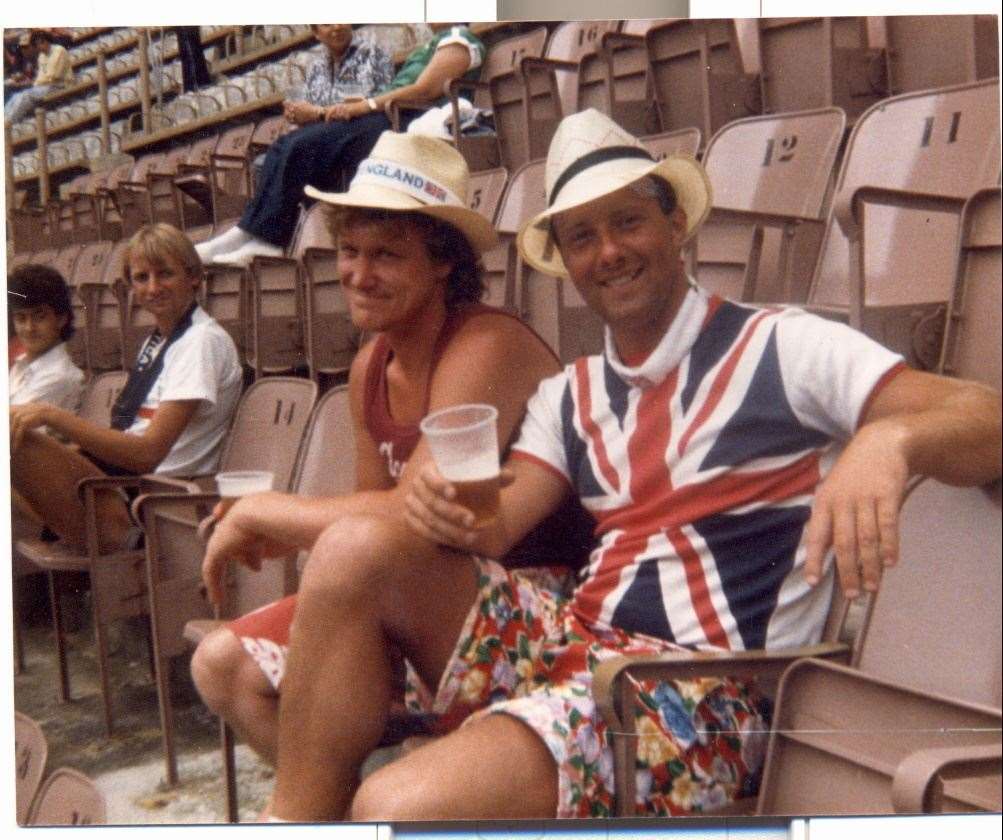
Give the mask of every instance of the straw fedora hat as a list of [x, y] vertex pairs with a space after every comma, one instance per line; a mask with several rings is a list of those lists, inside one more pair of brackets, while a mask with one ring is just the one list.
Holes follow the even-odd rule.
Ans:
[[467, 206], [469, 171], [463, 156], [449, 144], [437, 138], [385, 131], [381, 135], [368, 157], [360, 163], [346, 193], [325, 192], [308, 185], [304, 188], [307, 195], [336, 206], [378, 208], [393, 211], [420, 212], [449, 223], [461, 231], [475, 250], [482, 254], [497, 242], [496, 233], [488, 220]]
[[567, 271], [550, 231], [550, 219], [556, 214], [584, 204], [616, 191], [648, 175], [660, 176], [673, 187], [679, 207], [683, 209], [687, 218], [686, 239], [692, 236], [707, 216], [712, 203], [710, 182], [702, 166], [692, 157], [679, 155], [656, 161], [641, 142], [599, 111], [588, 109], [567, 117], [560, 124], [549, 147], [545, 170], [545, 184], [548, 207], [525, 224], [518, 233], [517, 242], [520, 254], [531, 266], [544, 273], [558, 277], [568, 277]]

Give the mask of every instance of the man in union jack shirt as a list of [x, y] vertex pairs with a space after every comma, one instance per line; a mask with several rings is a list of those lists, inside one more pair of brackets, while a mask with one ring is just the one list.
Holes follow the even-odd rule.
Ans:
[[[316, 639], [311, 698], [282, 711], [301, 720], [325, 720], [332, 737], [278, 757], [299, 784], [286, 800], [282, 818], [317, 819], [323, 800], [347, 802], [346, 785], [386, 721], [386, 645], [402, 648], [413, 668], [408, 706], [415, 712], [437, 715], [448, 734], [368, 776], [356, 790], [346, 810], [327, 809], [362, 820], [599, 816], [611, 814], [614, 761], [603, 720], [591, 696], [592, 674], [602, 661], [622, 653], [659, 653], [680, 648], [744, 650], [817, 641], [836, 572], [847, 594], [877, 589], [884, 569], [897, 561], [897, 514], [910, 476], [923, 474], [956, 484], [988, 483], [1001, 474], [999, 395], [984, 387], [908, 370], [900, 357], [847, 327], [792, 310], [734, 304], [701, 291], [684, 272], [681, 251], [711, 209], [710, 184], [700, 164], [688, 157], [654, 161], [640, 142], [593, 109], [564, 119], [552, 141], [544, 175], [549, 207], [520, 229], [520, 255], [534, 268], [570, 282], [606, 325], [604, 353], [578, 360], [542, 384], [530, 401], [492, 524], [474, 528], [474, 514], [456, 503], [456, 492], [429, 461], [409, 490], [405, 530], [388, 520], [335, 522], [321, 539], [338, 548], [338, 573], [322, 598], [345, 638], [367, 639], [342, 663]], [[728, 679], [636, 680], [636, 805], [643, 814], [671, 815], [708, 812], [755, 791], [769, 715], [754, 685]], [[598, 543], [574, 593], [554, 593], [487, 558], [498, 557], [573, 492], [595, 516]], [[362, 729], [348, 700], [356, 683], [368, 687]], [[434, 559], [423, 544], [444, 544], [458, 549], [455, 557]]]

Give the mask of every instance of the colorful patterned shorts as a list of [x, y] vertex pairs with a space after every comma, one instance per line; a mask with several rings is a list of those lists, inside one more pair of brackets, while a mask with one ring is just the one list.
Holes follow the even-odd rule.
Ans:
[[[508, 571], [494, 561], [480, 560], [478, 564], [478, 594], [434, 697], [408, 667], [404, 698], [407, 711], [428, 721], [431, 731], [441, 734], [488, 714], [505, 713], [520, 719], [540, 736], [553, 756], [559, 771], [558, 818], [607, 816], [613, 813], [613, 762], [605, 724], [591, 698], [592, 675], [599, 661], [625, 653], [651, 654], [680, 648], [662, 640], [621, 631], [589, 628], [576, 617], [562, 593], [564, 581], [539, 568]], [[639, 701], [634, 724], [639, 737], [636, 786], [638, 813], [655, 815], [679, 815], [702, 812], [755, 793], [768, 736], [757, 693], [738, 681], [714, 678], [667, 682], [646, 681], [637, 684]], [[293, 595], [228, 624], [277, 689], [282, 679], [295, 600]]]
[[[558, 818], [606, 816], [612, 814], [613, 762], [605, 724], [591, 699], [592, 675], [599, 661], [625, 653], [649, 654], [680, 649], [669, 642], [622, 632], [589, 629], [574, 615], [566, 599], [531, 582], [521, 571], [507, 571], [494, 561], [480, 561], [477, 599], [434, 698], [410, 671], [405, 702], [412, 713], [435, 713], [444, 731], [487, 714], [504, 713], [517, 717], [537, 733], [553, 755], [559, 771]], [[713, 678], [666, 682], [638, 682], [639, 700], [635, 723], [638, 734], [637, 806], [640, 814], [665, 815], [699, 813], [755, 793], [766, 744], [766, 727], [755, 691], [735, 680]]]

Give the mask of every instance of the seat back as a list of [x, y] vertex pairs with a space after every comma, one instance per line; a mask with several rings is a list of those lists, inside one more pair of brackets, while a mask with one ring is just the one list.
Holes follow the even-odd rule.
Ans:
[[[547, 44], [545, 54], [547, 58], [579, 64], [586, 55], [596, 52], [600, 49], [603, 37], [607, 32], [615, 32], [619, 26], [619, 20], [592, 20], [590, 21], [569, 21], [558, 25], [553, 31]], [[557, 72], [557, 87], [560, 99], [559, 120], [561, 115], [574, 113], [579, 109], [577, 100], [578, 88], [577, 71], [566, 70]]]
[[988, 488], [955, 488], [927, 478], [912, 490], [902, 508], [900, 522], [900, 564], [886, 572], [867, 622], [855, 665], [868, 674], [921, 690], [998, 708], [1001, 704], [1001, 511], [999, 482]]
[[[859, 118], [849, 140], [833, 201], [834, 207], [848, 206], [857, 188], [867, 186], [955, 198], [959, 204], [979, 188], [996, 184], [1000, 173], [999, 88], [997, 79], [886, 99]], [[945, 309], [952, 295], [956, 270], [955, 257], [960, 218], [959, 211], [868, 206], [861, 236], [866, 243], [861, 271], [865, 282], [864, 307], [882, 307], [932, 305]], [[831, 217], [809, 295], [809, 304], [847, 309], [851, 301], [851, 270], [849, 241]], [[906, 320], [898, 315], [881, 320], [879, 312], [861, 326], [876, 339], [911, 354], [911, 327], [907, 324], [905, 340], [900, 335]], [[933, 354], [934, 363], [940, 359], [939, 343]]]
[[833, 106], [843, 108], [851, 125], [861, 113], [886, 95], [883, 51], [867, 47], [865, 18], [841, 17], [837, 18], [801, 18], [761, 19], [759, 25], [763, 111], [773, 113]]
[[600, 48], [583, 56], [579, 64], [576, 107], [580, 111], [591, 107], [606, 114], [623, 128], [635, 135], [641, 135], [657, 132], [660, 125], [648, 72], [649, 65], [647, 48], [642, 32], [630, 39], [614, 32], [603, 35]]
[[48, 777], [39, 793], [28, 818], [28, 824], [36, 826], [79, 825], [91, 825], [104, 824], [107, 820], [107, 810], [104, 796], [94, 783], [81, 772], [68, 768], [60, 768]]
[[[548, 30], [540, 27], [527, 33], [501, 42], [493, 48], [486, 60], [491, 62], [491, 67], [482, 72], [481, 80], [489, 86], [490, 107], [493, 113], [500, 155], [501, 165], [511, 172], [530, 159], [532, 152], [540, 146], [539, 140], [535, 142], [526, 119], [526, 89], [521, 68], [524, 57], [537, 58], [543, 55]], [[537, 157], [544, 153], [537, 152]]]
[[695, 158], [701, 146], [701, 134], [699, 129], [695, 127], [681, 129], [643, 136], [639, 138], [658, 161], [672, 155], [684, 155]]
[[[220, 463], [219, 471], [245, 470], [250, 469], [271, 471], [274, 475], [273, 489], [285, 492], [289, 488], [301, 440], [317, 395], [317, 385], [308, 379], [293, 377], [267, 377], [252, 384], [244, 393], [237, 407]], [[262, 441], [268, 441], [268, 446], [262, 446]]]
[[94, 370], [94, 365], [91, 352], [96, 325], [92, 300], [95, 288], [100, 284], [115, 246], [112, 242], [97, 242], [83, 247], [74, 264], [74, 272], [72, 278], [66, 278], [74, 290], [74, 310], [75, 332], [67, 343], [67, 348], [75, 364], [88, 370]]
[[735, 300], [750, 299], [787, 302], [804, 301], [808, 292], [808, 281], [817, 256], [826, 217], [826, 199], [833, 176], [833, 170], [845, 126], [845, 115], [836, 107], [781, 115], [754, 117], [729, 123], [711, 139], [704, 156], [704, 165], [710, 178], [715, 210], [734, 210], [795, 217], [785, 231], [775, 227], [768, 233], [779, 246], [769, 250], [777, 260], [765, 266], [760, 258], [756, 277], [749, 276], [758, 266], [749, 267], [755, 223], [729, 220], [720, 213], [701, 228], [697, 243], [699, 281], [708, 289]]
[[1002, 307], [1003, 261], [1001, 257], [1001, 208], [1000, 187], [979, 191], [969, 199], [964, 210], [958, 262], [958, 281], [948, 323], [948, 333], [945, 344], [944, 372], [984, 383], [998, 390], [1003, 388], [1001, 380], [1001, 345], [1000, 312]]
[[108, 427], [111, 422], [111, 411], [115, 401], [125, 384], [128, 374], [125, 370], [103, 372], [94, 376], [88, 382], [83, 394], [80, 408], [77, 413], [81, 417], [97, 426]]
[[359, 332], [350, 319], [347, 305], [337, 272], [336, 244], [329, 227], [325, 205], [318, 203], [307, 210], [298, 242], [303, 273], [303, 305], [306, 320], [305, 335], [307, 362], [311, 377], [316, 381], [320, 376], [342, 374], [347, 371], [359, 346]]
[[23, 713], [15, 711], [15, 745], [16, 797], [16, 817], [18, 825], [26, 825], [30, 807], [40, 786], [45, 771], [48, 749], [46, 738], [38, 723]]
[[255, 123], [246, 123], [229, 129], [222, 134], [213, 154], [226, 157], [213, 157], [211, 182], [213, 222], [218, 225], [225, 221], [238, 218], [251, 195], [251, 145], [255, 130]]
[[[347, 384], [330, 388], [315, 406], [304, 434], [290, 490], [300, 496], [316, 497], [338, 495], [352, 492], [355, 488], [355, 449]], [[232, 615], [241, 615], [295, 591], [298, 576], [296, 568], [289, 564], [279, 572], [278, 568], [257, 573], [241, 568], [235, 570], [235, 587], [231, 592], [227, 608]], [[302, 552], [299, 559], [300, 563], [305, 562], [306, 552]]]
[[645, 35], [649, 55], [650, 69], [661, 129], [667, 131], [693, 127], [698, 127], [706, 140], [727, 122], [761, 112], [757, 84], [752, 76], [744, 72], [738, 50], [733, 22], [726, 20], [692, 21], [675, 20], [651, 27]]
[[[480, 81], [486, 83], [496, 77], [509, 72], [518, 67], [520, 61], [524, 56], [538, 57], [542, 55], [545, 47], [548, 33], [546, 27], [540, 26], [497, 42], [489, 48], [482, 64]], [[477, 107], [490, 108], [491, 104], [489, 91], [478, 89], [475, 94], [474, 103]]]
[[988, 15], [902, 15], [883, 18], [889, 93], [897, 94], [946, 86], [999, 76], [996, 17]]

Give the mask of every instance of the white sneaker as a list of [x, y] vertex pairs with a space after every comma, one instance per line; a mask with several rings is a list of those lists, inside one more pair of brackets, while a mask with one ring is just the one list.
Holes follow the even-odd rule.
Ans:
[[255, 238], [233, 251], [213, 257], [211, 261], [216, 264], [220, 264], [246, 268], [255, 256], [274, 257], [281, 257], [284, 253], [284, 249], [260, 239]]
[[216, 256], [232, 252], [249, 242], [254, 241], [255, 237], [235, 225], [234, 227], [224, 233], [205, 242], [194, 245], [195, 249], [203, 263], [207, 264], [214, 261]]

